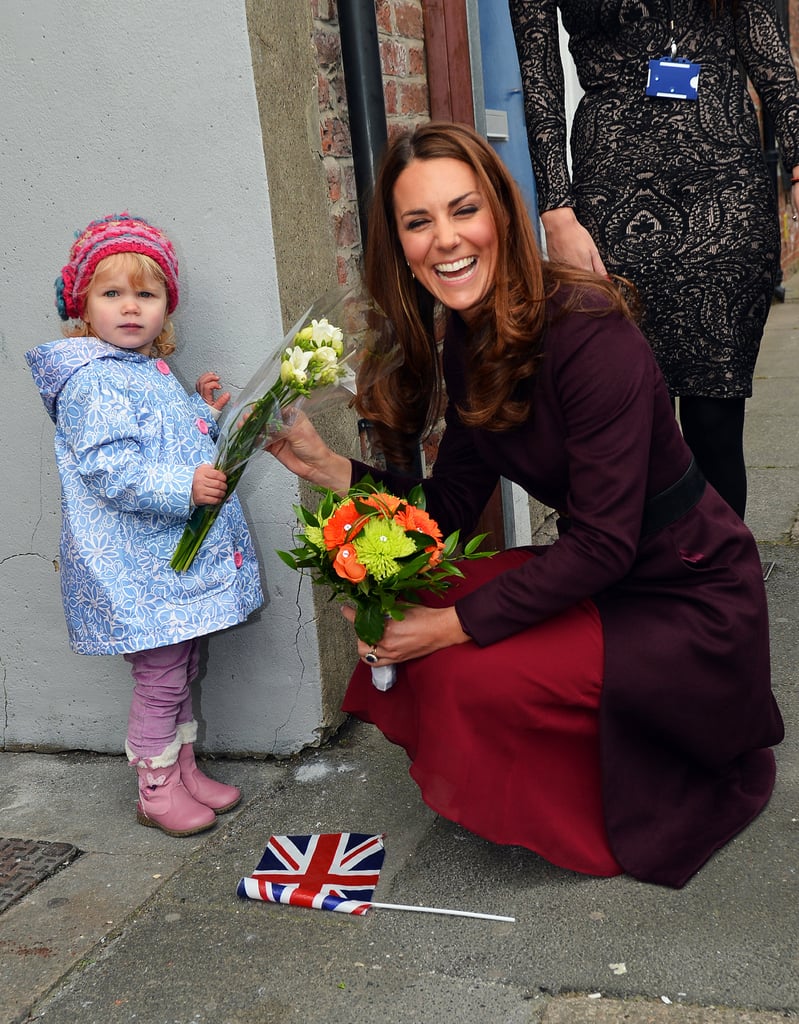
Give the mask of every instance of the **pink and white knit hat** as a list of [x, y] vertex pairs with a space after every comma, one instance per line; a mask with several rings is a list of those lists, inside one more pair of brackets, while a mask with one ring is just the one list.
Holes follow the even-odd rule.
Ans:
[[101, 261], [111, 255], [119, 253], [139, 253], [149, 256], [159, 265], [165, 275], [168, 294], [167, 313], [172, 313], [177, 306], [179, 293], [178, 282], [178, 263], [172, 244], [161, 231], [146, 221], [124, 212], [117, 215], [110, 215], [92, 222], [82, 231], [76, 233], [76, 240], [71, 247], [69, 263], [65, 265], [55, 283], [56, 295], [56, 307], [62, 320], [79, 319], [83, 312], [83, 301], [81, 294]]

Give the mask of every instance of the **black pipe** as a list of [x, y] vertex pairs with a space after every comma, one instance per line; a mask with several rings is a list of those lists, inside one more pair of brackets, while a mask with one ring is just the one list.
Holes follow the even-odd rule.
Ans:
[[368, 208], [375, 183], [378, 165], [387, 140], [387, 126], [376, 16], [374, 0], [339, 0], [338, 11], [343, 66], [348, 108], [362, 245], [365, 249], [368, 227]]
[[[368, 210], [374, 189], [379, 163], [388, 137], [376, 16], [374, 0], [338, 0], [338, 14], [343, 66], [348, 108], [362, 247], [365, 251], [368, 231]], [[372, 442], [371, 425], [368, 420], [360, 420], [358, 426], [362, 441], [370, 447]], [[412, 454], [412, 471], [422, 476], [421, 449], [416, 445]]]

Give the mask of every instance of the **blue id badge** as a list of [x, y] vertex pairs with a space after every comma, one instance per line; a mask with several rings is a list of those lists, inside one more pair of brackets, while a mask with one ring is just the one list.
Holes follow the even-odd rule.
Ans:
[[690, 100], [697, 100], [701, 65], [682, 59], [664, 57], [656, 60], [650, 60], [648, 66], [648, 77], [645, 93], [648, 96], [673, 99]]

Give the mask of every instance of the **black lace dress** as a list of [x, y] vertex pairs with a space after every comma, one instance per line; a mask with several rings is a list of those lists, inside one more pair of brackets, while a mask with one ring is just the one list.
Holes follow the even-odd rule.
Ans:
[[[762, 155], [758, 123], [744, 74], [748, 74], [774, 123], [784, 165], [789, 171], [799, 163], [799, 88], [785, 36], [769, 0], [738, 0], [731, 15], [728, 3], [717, 18], [705, 0], [605, 0], [509, 0], [521, 68], [529, 139], [541, 211], [569, 205], [593, 237], [609, 271], [629, 278], [637, 286], [644, 308], [643, 325], [673, 395], [737, 398], [750, 396], [755, 363], [779, 265], [780, 237], [775, 196]], [[669, 18], [672, 5], [677, 56], [701, 64], [697, 101], [650, 98], [644, 94], [649, 61], [669, 53]], [[563, 81], [556, 26], [559, 6], [584, 96], [578, 106], [571, 132], [572, 178], [567, 171]]]

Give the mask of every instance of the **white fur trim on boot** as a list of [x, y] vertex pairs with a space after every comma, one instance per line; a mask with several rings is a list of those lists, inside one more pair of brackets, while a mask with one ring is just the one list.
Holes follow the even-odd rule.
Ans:
[[196, 720], [191, 721], [177, 725], [177, 740], [181, 745], [187, 743], [195, 743], [197, 738], [198, 728], [198, 724]]
[[182, 742], [177, 736], [158, 756], [143, 758], [135, 754], [131, 748], [127, 739], [125, 745], [125, 750], [129, 763], [134, 766], [141, 764], [145, 764], [151, 768], [162, 768], [169, 767], [177, 762]]

